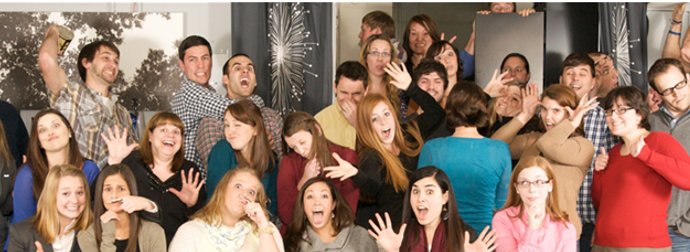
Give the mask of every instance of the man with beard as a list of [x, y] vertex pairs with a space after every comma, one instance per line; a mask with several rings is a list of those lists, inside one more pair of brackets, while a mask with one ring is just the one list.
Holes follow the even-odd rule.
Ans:
[[41, 74], [50, 95], [50, 106], [59, 111], [67, 118], [73, 129], [81, 153], [88, 159], [95, 161], [99, 167], [104, 167], [107, 163], [108, 154], [106, 144], [100, 135], [106, 134], [107, 130], [117, 125], [129, 130], [128, 142], [132, 143], [136, 142], [135, 135], [130, 115], [126, 108], [118, 102], [118, 96], [110, 93], [110, 89], [115, 81], [119, 71], [119, 50], [113, 43], [106, 41], [94, 41], [84, 46], [80, 51], [77, 62], [79, 74], [84, 84], [71, 83], [63, 69], [59, 66], [58, 59], [60, 55], [59, 32], [57, 25], [49, 25], [39, 51], [37, 60]]

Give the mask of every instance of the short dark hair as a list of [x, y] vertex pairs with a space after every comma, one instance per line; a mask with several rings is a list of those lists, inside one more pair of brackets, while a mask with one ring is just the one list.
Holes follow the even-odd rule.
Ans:
[[671, 66], [675, 66], [682, 74], [685, 79], [687, 74], [682, 64], [679, 60], [672, 58], [663, 58], [657, 60], [651, 67], [648, 72], [648, 80], [650, 85], [653, 89], [659, 93], [661, 92], [656, 85], [654, 79], [659, 75], [668, 71]]
[[77, 65], [79, 74], [82, 80], [82, 81], [86, 81], [86, 69], [83, 65], [83, 59], [87, 59], [87, 62], [92, 62], [96, 54], [102, 47], [106, 47], [114, 51], [119, 58], [120, 54], [120, 51], [112, 42], [100, 40], [99, 41], [95, 41], [88, 44], [83, 47], [80, 52], [78, 56]]
[[224, 63], [222, 70], [222, 74], [224, 75], [228, 75], [229, 69], [228, 71], [229, 63], [230, 61], [235, 58], [241, 56], [249, 58], [251, 61], [251, 56], [250, 58], [247, 54], [241, 53], [237, 53], [233, 55]]
[[362, 19], [362, 24], [365, 24], [371, 28], [371, 29], [380, 28], [381, 32], [391, 38], [395, 38], [395, 26], [394, 21], [392, 17], [386, 13], [382, 11], [377, 10], [367, 13]]
[[363, 81], [364, 88], [366, 89], [368, 85], [368, 74], [367, 70], [360, 62], [356, 61], [346, 61], [339, 65], [336, 71], [335, 81], [335, 86], [338, 86], [341, 77], [345, 77], [351, 80], [355, 81], [359, 81], [359, 80]]
[[585, 53], [580, 52], [576, 52], [571, 54], [567, 56], [563, 63], [561, 76], [566, 67], [574, 67], [582, 65], [586, 65], [590, 67], [592, 77], [595, 77], [595, 67], [594, 62], [591, 57]]
[[506, 62], [509, 58], [516, 57], [523, 61], [523, 62], [525, 65], [525, 69], [529, 75], [530, 71], [529, 63], [526, 57], [522, 54], [516, 52], [512, 52], [504, 57], [501, 63], [499, 71], [503, 71], [504, 66]]
[[200, 36], [196, 35], [191, 35], [184, 39], [180, 44], [178, 48], [178, 56], [180, 60], [184, 60], [184, 55], [185, 57], [186, 50], [192, 47], [201, 45], [206, 46], [209, 52], [209, 56], [212, 56], [212, 51], [210, 43], [204, 38]]
[[646, 101], [646, 95], [635, 86], [619, 86], [610, 91], [607, 95], [604, 101], [603, 106], [604, 109], [607, 110], [611, 109], [617, 100], [619, 99], [628, 106], [634, 109], [636, 113], [640, 115], [642, 119], [638, 126], [645, 129], [650, 130], [650, 125], [648, 121], [649, 109], [648, 105]]
[[421, 77], [421, 76], [435, 72], [443, 79], [444, 85], [444, 91], [448, 86], [449, 82], [446, 69], [444, 65], [437, 61], [426, 58], [424, 58], [413, 71], [413, 83], [417, 83]]
[[445, 108], [448, 127], [455, 128], [460, 126], [481, 127], [485, 126], [488, 120], [487, 111], [487, 102], [485, 93], [480, 87], [475, 84], [469, 83], [459, 83], [453, 87], [448, 96], [446, 106]]

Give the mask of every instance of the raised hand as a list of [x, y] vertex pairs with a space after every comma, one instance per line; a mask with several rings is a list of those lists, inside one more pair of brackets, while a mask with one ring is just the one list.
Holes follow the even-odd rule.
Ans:
[[393, 79], [389, 82], [397, 88], [403, 90], [407, 90], [412, 81], [412, 79], [405, 66], [402, 62], [398, 64], [393, 62], [389, 62], [383, 70]]
[[607, 152], [605, 148], [604, 147], [600, 147], [599, 153], [596, 158], [595, 161], [595, 165], [594, 167], [595, 171], [601, 171], [605, 169], [607, 165], [609, 157]]
[[100, 216], [101, 223], [105, 224], [112, 220], [118, 221], [119, 219], [117, 215], [114, 211], [108, 210]]
[[115, 164], [119, 163], [127, 157], [133, 150], [139, 146], [137, 143], [127, 144], [128, 128], [121, 129], [120, 125], [116, 125], [112, 128], [108, 128], [108, 134], [102, 133], [101, 132], [101, 136], [105, 142], [107, 146], [109, 155], [108, 158], [108, 164]]
[[518, 120], [524, 124], [526, 124], [536, 113], [537, 108], [540, 104], [538, 92], [538, 89], [535, 83], [529, 83], [525, 89], [521, 89], [522, 110], [517, 116]]
[[533, 230], [536, 230], [540, 228], [544, 219], [546, 212], [545, 205], [542, 203], [536, 203], [531, 205], [526, 209], [527, 211], [528, 219], [528, 223], [529, 227]]
[[599, 103], [596, 96], [588, 100], [588, 95], [584, 95], [581, 99], [576, 109], [572, 110], [571, 108], [566, 106], [565, 108], [569, 115], [569, 119], [574, 128], [578, 128], [581, 123], [583, 118], [587, 112], [597, 107]]
[[169, 191], [179, 198], [187, 207], [191, 207], [197, 203], [199, 192], [206, 180], [199, 180], [200, 172], [196, 172], [196, 176], [194, 176], [194, 168], [190, 169], [186, 177], [184, 171], [180, 171], [181, 175], [182, 183], [182, 187], [179, 191], [173, 187], [169, 188]]
[[358, 169], [351, 164], [347, 161], [342, 159], [337, 153], [333, 153], [332, 155], [334, 159], [338, 162], [338, 166], [331, 166], [323, 168], [323, 171], [326, 172], [326, 177], [333, 179], [340, 179], [340, 182], [350, 178], [358, 173]]
[[257, 224], [258, 227], [263, 228], [267, 226], [269, 222], [268, 221], [265, 214], [263, 209], [259, 203], [254, 202], [247, 199], [249, 201], [248, 202], [244, 207], [245, 212], [250, 219]]
[[[453, 35], [448, 41], [451, 45], [457, 38], [457, 35]], [[440, 38], [440, 40], [444, 40], [445, 36], [445, 33], [441, 33]]]
[[316, 158], [313, 158], [313, 159], [307, 162], [304, 168], [304, 173], [297, 185], [297, 190], [301, 189], [302, 185], [308, 180], [319, 175], [321, 172], [321, 167]]
[[680, 21], [680, 24], [682, 24], [682, 20], [684, 12], [685, 7], [685, 3], [678, 3], [674, 8], [672, 15], [672, 19], [676, 21]]
[[495, 234], [495, 230], [488, 232], [489, 227], [487, 225], [483, 230], [478, 237], [474, 243], [469, 242], [470, 237], [469, 232], [465, 231], [464, 238], [465, 236], [464, 246], [464, 250], [470, 252], [487, 252], [494, 251], [496, 248], [495, 240], [496, 240]]
[[357, 105], [352, 101], [347, 99], [342, 101], [344, 102], [340, 105], [343, 115], [351, 126], [356, 127], [356, 121], [357, 121], [356, 117]]
[[368, 221], [371, 227], [368, 231], [371, 236], [376, 240], [379, 247], [384, 249], [385, 251], [390, 252], [395, 251], [395, 252], [399, 251], [403, 238], [405, 229], [407, 224], [403, 224], [400, 228], [399, 232], [397, 233], [393, 230], [392, 223], [389, 215], [386, 211], [385, 216], [385, 223], [377, 212], [375, 216], [378, 222], [378, 226], [371, 220]]
[[488, 94], [491, 98], [496, 97], [500, 95], [501, 91], [505, 88], [505, 84], [514, 81], [513, 77], [505, 79], [503, 78], [510, 72], [508, 71], [504, 72], [499, 75], [498, 69], [496, 69], [493, 74], [491, 79], [489, 83], [486, 84], [484, 88], [484, 92]]

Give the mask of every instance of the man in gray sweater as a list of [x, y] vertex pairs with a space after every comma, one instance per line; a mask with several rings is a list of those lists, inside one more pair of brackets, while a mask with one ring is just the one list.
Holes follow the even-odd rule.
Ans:
[[[685, 71], [681, 62], [676, 59], [668, 58], [663, 58], [658, 60], [653, 64], [648, 73], [648, 77], [651, 87], [660, 94], [662, 98], [662, 102], [659, 110], [649, 116], [652, 131], [661, 131], [670, 133], [680, 142], [688, 153], [690, 153], [690, 114], [689, 110], [690, 106], [690, 88], [687, 82], [690, 77]], [[667, 213], [667, 223], [669, 227], [669, 232], [672, 242], [672, 251], [690, 251], [690, 192], [673, 187], [672, 198]]]

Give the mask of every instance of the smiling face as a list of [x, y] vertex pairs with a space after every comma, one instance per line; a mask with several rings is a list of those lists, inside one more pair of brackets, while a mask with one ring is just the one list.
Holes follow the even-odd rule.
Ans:
[[228, 97], [235, 99], [244, 98], [249, 97], [253, 92], [257, 84], [256, 81], [256, 77], [252, 60], [245, 56], [237, 56], [229, 61], [227, 71], [229, 75], [223, 75], [223, 81], [226, 86], [228, 94]]
[[[386, 74], [384, 69], [387, 64], [391, 62], [392, 54], [391, 56], [392, 49], [389, 42], [382, 39], [378, 39], [371, 42], [366, 59], [367, 66], [367, 70], [370, 76], [382, 77]], [[376, 56], [377, 52], [380, 56]]]
[[257, 133], [256, 129], [252, 126], [236, 119], [231, 113], [226, 113], [224, 117], [224, 132], [226, 140], [230, 143], [233, 149], [245, 153], [248, 149], [250, 141], [255, 137]]
[[57, 210], [60, 218], [66, 220], [68, 223], [77, 218], [81, 215], [85, 208], [86, 200], [85, 190], [87, 190], [84, 185], [81, 178], [74, 176], [64, 176], [59, 179], [57, 193], [57, 198], [56, 202], [57, 206]]
[[[537, 204], [546, 206], [547, 197], [553, 189], [553, 184], [550, 182], [542, 185], [534, 184], [535, 181], [541, 181], [545, 182], [550, 180], [544, 170], [539, 167], [535, 166], [533, 167], [525, 168], [518, 174], [517, 183], [515, 186], [522, 201], [526, 206], [529, 206]], [[526, 182], [531, 182], [530, 184], [526, 183], [521, 186], [521, 182]]]
[[310, 155], [312, 146], [313, 138], [312, 134], [304, 130], [301, 130], [289, 136], [285, 136], [285, 141], [288, 146], [301, 156], [307, 159], [311, 159]]
[[635, 133], [640, 127], [640, 123], [642, 120], [642, 116], [637, 113], [635, 109], [633, 109], [628, 105], [621, 98], [617, 98], [611, 109], [616, 110], [628, 109], [621, 115], [614, 112], [612, 113], [607, 110], [606, 118], [606, 122], [613, 135], [618, 136], [626, 136], [630, 134]]
[[508, 85], [507, 88], [503, 89], [499, 97], [497, 97], [496, 102], [495, 109], [497, 114], [501, 116], [512, 117], [516, 116], [521, 110], [522, 100], [519, 87], [514, 85]]
[[439, 76], [437, 72], [431, 72], [431, 73], [420, 76], [417, 84], [419, 88], [428, 93], [439, 103], [443, 97], [444, 93], [444, 80]]
[[588, 65], [584, 64], [582, 65], [567, 67], [563, 70], [561, 77], [561, 83], [572, 88], [576, 92], [578, 99], [579, 99], [590, 93], [590, 92], [594, 87], [596, 80], [592, 74], [591, 68]]
[[442, 192], [442, 190], [436, 181], [432, 176], [429, 176], [419, 180], [413, 184], [410, 193], [410, 201], [411, 207], [418, 221], [422, 226], [433, 225], [437, 225], [441, 220], [442, 208], [448, 201], [448, 192]]
[[561, 106], [557, 101], [552, 99], [548, 97], [544, 97], [541, 102], [541, 106], [542, 108], [540, 112], [540, 116], [544, 127], [547, 131], [554, 127], [563, 120], [567, 118], [567, 112], [564, 106]]
[[198, 45], [186, 49], [184, 55], [184, 59], [179, 61], [178, 63], [183, 72], [188, 79], [196, 83], [203, 85], [207, 85], [210, 78], [211, 67], [212, 65], [212, 60], [211, 55], [207, 46], [203, 45]]
[[[688, 76], [684, 76], [678, 68], [672, 65], [669, 65], [666, 71], [657, 75], [654, 80], [654, 83], [659, 91], [672, 90], [669, 95], [661, 95], [664, 107], [674, 114], [681, 114], [687, 111], [690, 107], [690, 100], [688, 97], [690, 94], [690, 85], [686, 84]], [[679, 84], [684, 87], [677, 89], [673, 88]]]
[[308, 220], [311, 227], [316, 230], [319, 230], [325, 227], [327, 228], [331, 226], [332, 220], [331, 215], [335, 209], [336, 205], [335, 201], [332, 196], [332, 193], [326, 183], [322, 182], [315, 182], [305, 189], [303, 201], [304, 208], [304, 212]]
[[106, 46], [101, 46], [96, 52], [92, 61], [88, 63], [87, 59], [83, 59], [82, 64], [87, 71], [87, 80], [92, 80], [101, 81], [105, 83], [112, 84], [115, 80], [119, 71], [119, 55], [113, 50]]
[[431, 45], [433, 41], [431, 36], [426, 28], [422, 25], [416, 22], [410, 23], [409, 43], [410, 47], [414, 54], [421, 55], [425, 55], [427, 50]]
[[230, 179], [226, 188], [224, 200], [224, 206], [223, 211], [234, 219], [241, 219], [245, 214], [244, 206], [249, 202], [255, 202], [262, 187], [261, 181], [255, 176], [247, 172], [239, 172]]
[[38, 119], [37, 125], [37, 129], [38, 137], [41, 147], [47, 152], [53, 152], [63, 150], [66, 148], [68, 148], [69, 140], [72, 136], [69, 130], [65, 124], [59, 116], [53, 113], [48, 113]]
[[121, 174], [117, 173], [107, 177], [103, 183], [103, 188], [102, 195], [103, 203], [106, 209], [117, 213], [122, 212], [121, 206], [122, 202], [118, 200], [125, 196], [131, 195], [128, 185], [124, 179]]
[[149, 143], [151, 144], [151, 148], [154, 155], [162, 155], [167, 157], [171, 157], [175, 155], [180, 149], [182, 144], [182, 133], [181, 129], [171, 124], [167, 123], [158, 126], [152, 130], [149, 136]]
[[439, 54], [433, 57], [435, 58], [433, 59], [443, 64], [448, 74], [449, 80], [456, 78], [457, 73], [458, 69], [458, 57], [452, 47], [448, 45], [443, 45], [443, 51]]
[[389, 147], [392, 145], [395, 135], [396, 128], [397, 126], [393, 117], [393, 112], [384, 102], [380, 102], [373, 108], [370, 120], [372, 128], [375, 132], [379, 139], [379, 140], [384, 146]]

